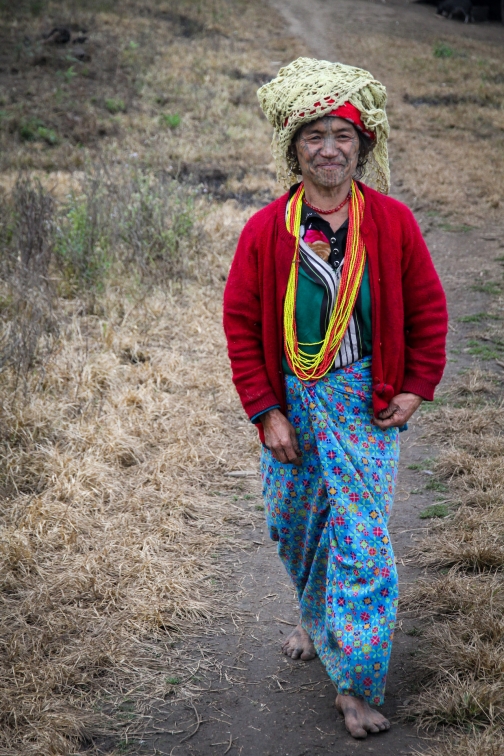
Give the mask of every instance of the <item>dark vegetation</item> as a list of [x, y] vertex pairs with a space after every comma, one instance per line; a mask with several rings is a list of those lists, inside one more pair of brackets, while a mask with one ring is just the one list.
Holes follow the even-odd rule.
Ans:
[[192, 251], [195, 240], [192, 191], [171, 178], [163, 181], [137, 171], [116, 175], [113, 180], [100, 171], [87, 175], [78, 193], [71, 193], [65, 202], [57, 203], [37, 180], [19, 177], [10, 198], [2, 204], [0, 263], [2, 274], [0, 309], [0, 371], [11, 367], [18, 378], [26, 375], [36, 359], [40, 365], [49, 354], [58, 332], [58, 317], [64, 317], [57, 300], [81, 298], [85, 312], [91, 313], [97, 308], [97, 298], [112, 281], [133, 277], [142, 288], [181, 282], [195, 273]]

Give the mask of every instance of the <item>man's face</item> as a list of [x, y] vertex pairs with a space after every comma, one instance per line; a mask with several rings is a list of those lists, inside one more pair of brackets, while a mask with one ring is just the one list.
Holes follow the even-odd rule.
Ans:
[[357, 132], [353, 125], [344, 119], [326, 116], [304, 126], [296, 140], [295, 147], [304, 182], [309, 181], [318, 186], [328, 188], [337, 187], [353, 176], [356, 170], [359, 152], [359, 141]]

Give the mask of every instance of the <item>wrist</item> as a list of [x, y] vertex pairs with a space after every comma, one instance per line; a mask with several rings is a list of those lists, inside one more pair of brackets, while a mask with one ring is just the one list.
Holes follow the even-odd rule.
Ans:
[[281, 411], [277, 408], [273, 408], [266, 411], [259, 416], [259, 421], [264, 425], [273, 420], [277, 417], [282, 415]]

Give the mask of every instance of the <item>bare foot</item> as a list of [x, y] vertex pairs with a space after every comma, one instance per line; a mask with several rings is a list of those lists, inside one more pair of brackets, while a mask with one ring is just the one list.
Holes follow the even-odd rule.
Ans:
[[318, 656], [312, 641], [307, 632], [303, 629], [301, 625], [297, 625], [296, 627], [288, 637], [282, 647], [283, 653], [293, 659], [299, 659], [306, 661], [310, 660]]
[[342, 695], [338, 694], [335, 701], [336, 707], [340, 713], [344, 716], [346, 728], [352, 737], [359, 739], [367, 738], [368, 733], [376, 733], [388, 730], [390, 729], [390, 724], [388, 720], [376, 710], [372, 709], [364, 699], [348, 695]]

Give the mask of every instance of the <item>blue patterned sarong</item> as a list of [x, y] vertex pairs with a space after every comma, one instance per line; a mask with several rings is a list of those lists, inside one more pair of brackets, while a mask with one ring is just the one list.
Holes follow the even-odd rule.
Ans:
[[383, 431], [372, 424], [370, 357], [366, 357], [313, 383], [302, 382], [294, 376], [286, 376], [288, 418], [296, 430], [303, 455], [302, 467], [281, 464], [263, 447], [261, 466], [267, 520], [271, 538], [278, 542], [279, 554], [296, 588], [300, 606], [301, 623], [312, 639], [318, 654], [339, 693], [364, 697], [370, 703], [381, 705], [383, 701], [398, 600], [398, 583], [394, 557], [387, 528], [398, 468], [399, 444], [397, 427]]

